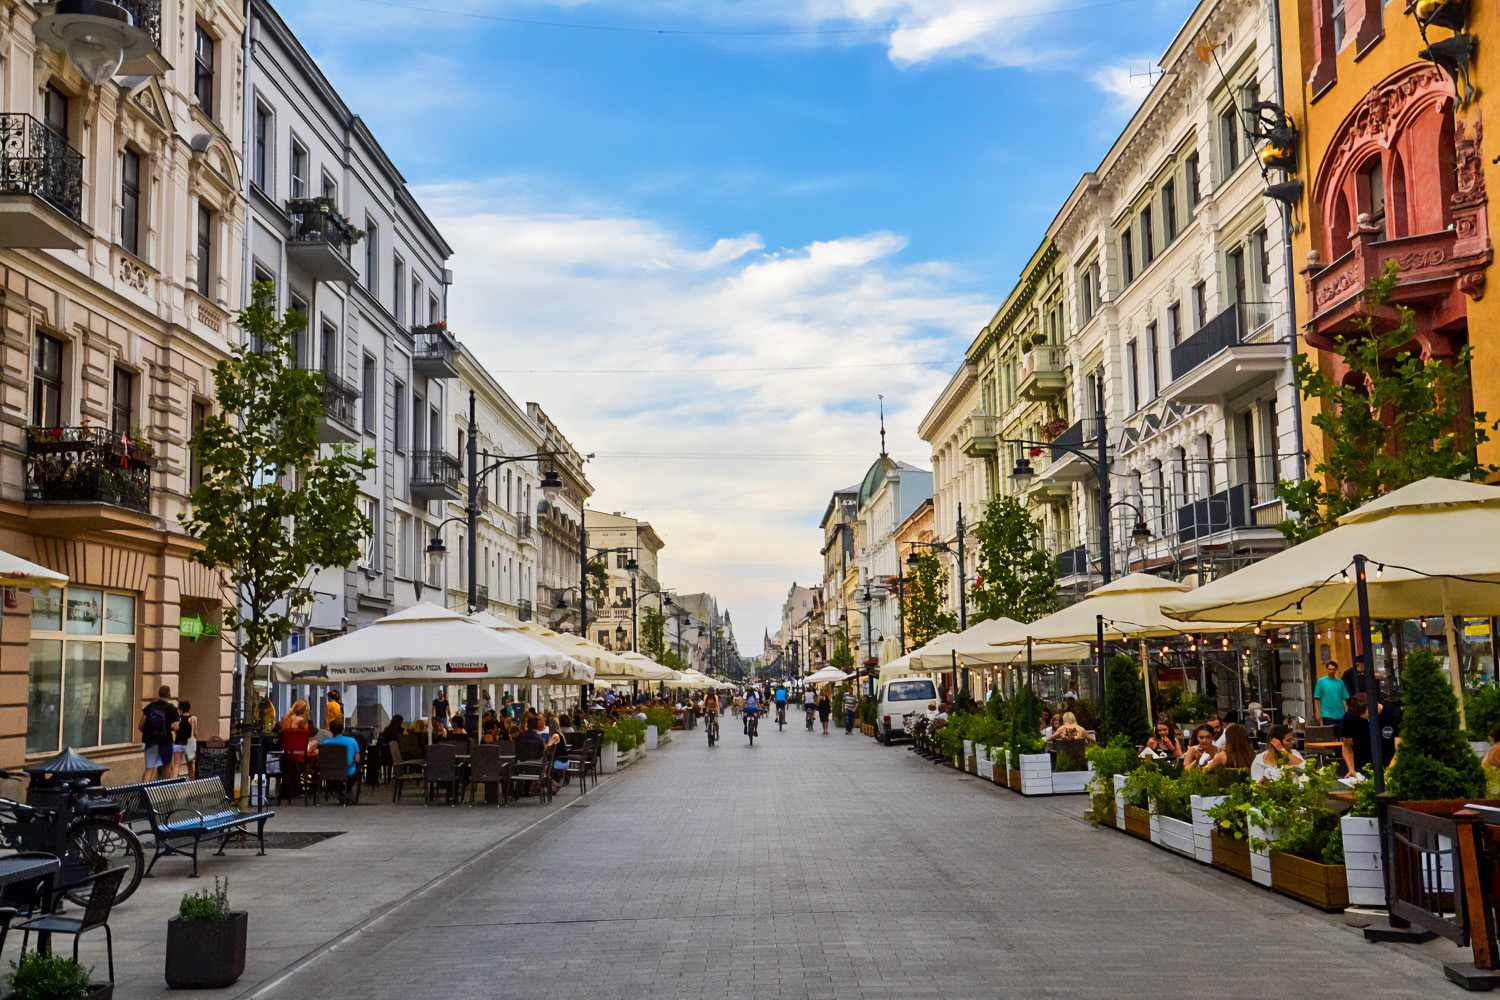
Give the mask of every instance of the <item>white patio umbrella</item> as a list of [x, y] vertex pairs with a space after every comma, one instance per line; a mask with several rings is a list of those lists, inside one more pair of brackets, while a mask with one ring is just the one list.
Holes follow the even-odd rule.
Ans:
[[848, 680], [851, 675], [831, 666], [826, 666], [810, 674], [803, 678], [804, 684], [838, 684]]
[[67, 576], [25, 559], [0, 550], [0, 585], [22, 587], [40, 587], [45, 590], [64, 585], [69, 581]]
[[475, 683], [488, 680], [511, 682], [578, 683], [589, 665], [563, 656], [516, 632], [485, 628], [459, 612], [424, 603], [378, 620], [373, 625], [270, 661], [277, 681], [319, 684], [348, 682], [384, 684]]

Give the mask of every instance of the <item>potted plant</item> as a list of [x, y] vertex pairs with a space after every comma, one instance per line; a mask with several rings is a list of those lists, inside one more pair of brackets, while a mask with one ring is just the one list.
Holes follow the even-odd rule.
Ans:
[[1091, 769], [1092, 779], [1089, 787], [1090, 807], [1087, 817], [1091, 823], [1118, 826], [1122, 813], [1118, 806], [1117, 797], [1127, 774], [1140, 765], [1140, 759], [1126, 737], [1118, 736], [1106, 744], [1090, 747], [1086, 752], [1086, 759]]
[[[1328, 796], [1335, 784], [1335, 765], [1324, 768], [1307, 767], [1302, 775], [1287, 767], [1278, 778], [1253, 787], [1255, 803], [1251, 833], [1252, 852], [1268, 852], [1270, 885], [1277, 891], [1327, 911], [1338, 911], [1350, 905], [1338, 816], [1327, 807]], [[1261, 836], [1257, 829], [1271, 831], [1274, 839]]]
[[1218, 804], [1208, 810], [1208, 815], [1215, 823], [1211, 837], [1212, 853], [1211, 862], [1213, 866], [1248, 880], [1252, 879], [1249, 836], [1249, 812], [1252, 801], [1252, 786], [1247, 782], [1231, 786]]
[[220, 881], [215, 877], [214, 887], [185, 895], [177, 907], [177, 915], [167, 921], [167, 985], [176, 990], [219, 990], [234, 983], [245, 972], [245, 934], [250, 925], [250, 916], [243, 910], [230, 910], [229, 905], [229, 880]]
[[9, 989], [9, 1000], [113, 1000], [113, 983], [96, 984], [90, 983], [90, 971], [74, 959], [34, 951], [22, 953], [11, 965], [11, 971], [6, 978]]
[[1127, 777], [1122, 787], [1124, 803], [1124, 827], [1127, 833], [1148, 841], [1152, 840], [1150, 816], [1150, 793], [1160, 785], [1162, 773], [1154, 760], [1147, 760]]
[[1052, 417], [1042, 424], [1039, 431], [1043, 440], [1050, 442], [1056, 439], [1069, 425], [1065, 420], [1059, 417]]

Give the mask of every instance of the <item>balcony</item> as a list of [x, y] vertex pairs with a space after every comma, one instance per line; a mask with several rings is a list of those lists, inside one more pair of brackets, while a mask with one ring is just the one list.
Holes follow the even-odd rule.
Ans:
[[1229, 487], [1210, 496], [1178, 507], [1175, 517], [1179, 544], [1202, 541], [1233, 530], [1251, 528], [1260, 531], [1268, 530], [1280, 537], [1275, 528], [1282, 518], [1281, 502], [1275, 498], [1274, 489], [1268, 484], [1245, 483]]
[[1062, 393], [1066, 387], [1065, 370], [1067, 366], [1066, 350], [1057, 345], [1037, 345], [1021, 355], [1018, 374], [1017, 393], [1023, 398], [1037, 400], [1052, 398]]
[[1096, 475], [1094, 462], [1066, 449], [1070, 447], [1084, 450], [1092, 457], [1095, 453], [1097, 417], [1090, 417], [1075, 422], [1055, 437], [1048, 450], [1050, 461], [1046, 468], [1038, 470], [1038, 478], [1062, 482], [1082, 482]]
[[1275, 342], [1249, 342], [1258, 335], [1272, 329], [1280, 307], [1267, 303], [1245, 302], [1233, 304], [1171, 350], [1172, 382], [1164, 393], [1170, 398], [1185, 403], [1214, 403], [1245, 390], [1287, 368], [1289, 361], [1286, 345]]
[[517, 601], [518, 613], [518, 617], [520, 621], [531, 621], [533, 618], [533, 604], [531, 600], [527, 599], [520, 599]]
[[518, 539], [526, 540], [531, 539], [533, 535], [532, 520], [530, 514], [519, 514], [517, 517], [516, 535]]
[[28, 427], [27, 431], [26, 500], [34, 506], [27, 520], [40, 528], [50, 527], [65, 533], [121, 527], [140, 528], [150, 512], [150, 472], [154, 464], [151, 446], [101, 427]]
[[457, 366], [458, 342], [447, 330], [445, 322], [413, 328], [414, 346], [412, 361], [414, 374], [431, 379], [447, 379], [459, 376]]
[[87, 236], [81, 224], [82, 155], [44, 123], [28, 114], [0, 114], [0, 248], [77, 249], [83, 246]]
[[291, 219], [291, 226], [286, 245], [286, 251], [289, 263], [317, 281], [352, 283], [357, 279], [357, 272], [350, 260], [350, 248], [356, 241], [349, 224], [337, 210], [331, 199], [317, 198], [313, 199], [295, 199], [288, 202], [287, 211]]
[[965, 455], [972, 458], [992, 457], [998, 454], [999, 446], [999, 418], [981, 413], [975, 413], [968, 418], [963, 427], [960, 446]]
[[161, 0], [112, 0], [130, 13], [132, 25], [150, 39], [150, 47], [138, 54], [128, 53], [121, 65], [117, 76], [164, 76], [172, 67], [161, 53]]
[[489, 595], [488, 586], [484, 584], [480, 584], [475, 586], [475, 610], [480, 611], [487, 610], [489, 606]]
[[420, 501], [443, 500], [460, 500], [462, 495], [460, 488], [460, 465], [459, 460], [443, 451], [412, 451], [410, 488], [413, 499]]
[[332, 371], [324, 370], [321, 396], [324, 412], [318, 422], [318, 439], [320, 443], [341, 443], [356, 444], [360, 442], [359, 417], [356, 405], [362, 394], [358, 388]]

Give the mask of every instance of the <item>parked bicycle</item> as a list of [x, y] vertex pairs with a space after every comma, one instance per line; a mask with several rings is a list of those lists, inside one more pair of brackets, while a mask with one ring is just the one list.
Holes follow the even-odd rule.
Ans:
[[[80, 906], [86, 905], [93, 887], [77, 885], [86, 879], [117, 867], [127, 868], [113, 902], [117, 904], [130, 897], [138, 887], [145, 869], [144, 852], [138, 836], [121, 822], [124, 810], [114, 799], [97, 794], [101, 790], [84, 779], [66, 783], [67, 809], [48, 809], [0, 797], [0, 845], [18, 851], [37, 851], [57, 855], [62, 866], [58, 884], [68, 899]], [[21, 774], [0, 770], [0, 778], [20, 778]], [[62, 827], [60, 813], [67, 817]]]

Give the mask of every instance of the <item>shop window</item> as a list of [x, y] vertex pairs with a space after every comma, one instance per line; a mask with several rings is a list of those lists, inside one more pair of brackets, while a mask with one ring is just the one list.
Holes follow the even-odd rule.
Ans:
[[32, 591], [30, 663], [26, 752], [30, 754], [54, 753], [66, 745], [79, 749], [135, 743], [136, 596], [93, 588], [70, 586], [45, 592], [39, 589]]

